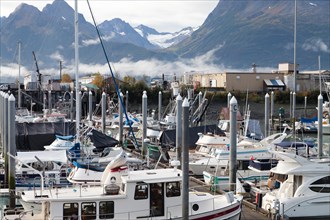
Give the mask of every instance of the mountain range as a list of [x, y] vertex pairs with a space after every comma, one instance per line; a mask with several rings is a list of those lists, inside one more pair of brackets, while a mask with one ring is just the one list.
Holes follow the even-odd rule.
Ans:
[[[205, 63], [233, 68], [250, 68], [253, 62], [259, 66], [276, 68], [279, 62], [293, 62], [294, 1], [282, 0], [220, 0], [217, 6], [208, 16], [204, 23], [198, 28], [188, 27], [175, 33], [161, 33], [150, 27], [143, 25], [134, 27], [119, 18], [105, 21], [98, 25], [107, 52], [111, 62], [117, 62], [125, 58], [135, 62], [143, 60], [159, 60], [173, 63], [179, 59], [193, 59], [204, 54], [209, 54], [209, 58]], [[56, 0], [51, 4], [47, 4], [41, 12], [33, 6], [24, 3], [19, 6], [7, 17], [1, 17], [1, 59], [3, 64], [16, 62], [14, 58], [17, 53], [17, 42], [22, 41], [21, 64], [27, 66], [33, 66], [32, 51], [36, 53], [39, 64], [46, 68], [57, 67], [60, 59], [70, 63], [74, 58], [74, 10], [63, 0]], [[318, 69], [317, 57], [320, 55], [322, 59], [322, 69], [330, 69], [330, 1], [316, 0], [311, 1], [298, 0], [297, 5], [297, 61], [300, 70], [309, 69]], [[86, 21], [83, 15], [79, 13], [79, 31], [80, 61], [86, 64], [103, 64], [107, 62], [101, 48], [94, 25]]]

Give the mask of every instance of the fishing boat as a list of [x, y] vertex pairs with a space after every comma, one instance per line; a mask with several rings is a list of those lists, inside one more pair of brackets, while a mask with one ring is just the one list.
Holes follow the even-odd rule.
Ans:
[[[125, 169], [127, 156], [124, 152], [110, 162], [103, 173], [101, 181], [102, 185], [94, 186], [78, 185], [69, 188], [49, 189], [43, 191], [35, 190], [25, 191], [21, 193], [21, 198], [24, 209], [19, 213], [13, 213], [10, 215], [8, 209], [4, 211], [6, 219], [27, 219], [182, 219], [182, 171], [176, 168], [132, 171]], [[220, 195], [215, 195], [205, 192], [189, 191], [189, 219], [239, 219], [241, 210], [241, 196], [236, 196], [231, 193], [227, 193]]]
[[329, 219], [330, 213], [330, 174], [330, 162], [329, 158], [323, 159], [313, 159], [304, 157], [291, 152], [276, 151], [275, 154], [282, 159], [275, 168], [271, 169], [272, 177], [274, 180], [275, 186], [270, 186], [271, 189], [262, 197], [262, 208], [272, 213], [278, 217], [294, 219]]

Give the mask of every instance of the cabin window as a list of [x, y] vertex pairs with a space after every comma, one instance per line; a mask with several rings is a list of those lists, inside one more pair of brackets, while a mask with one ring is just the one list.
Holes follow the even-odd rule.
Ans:
[[288, 178], [288, 176], [283, 174], [274, 174], [275, 179], [278, 181], [282, 183]]
[[325, 176], [327, 177], [324, 177], [312, 183], [311, 185], [327, 184], [330, 184], [330, 176]]
[[94, 202], [84, 202], [81, 204], [81, 208], [82, 212], [81, 214], [82, 220], [96, 219], [96, 203]]
[[99, 205], [99, 218], [102, 219], [113, 219], [114, 217], [114, 202], [112, 201], [103, 201], [105, 202], [100, 202]]
[[63, 220], [78, 220], [78, 203], [64, 203], [63, 208]]
[[180, 182], [169, 182], [167, 183], [166, 184], [166, 197], [176, 197], [181, 195], [180, 184]]
[[322, 187], [318, 187], [314, 186], [316, 187], [309, 187], [312, 191], [320, 193], [330, 193], [330, 187], [324, 187], [326, 186]]
[[137, 200], [147, 199], [148, 197], [148, 185], [144, 183], [137, 183], [136, 187], [135, 188], [135, 192], [134, 199]]
[[328, 187], [330, 184], [330, 176], [325, 176], [327, 177], [324, 177], [316, 181], [311, 184], [312, 186], [309, 187], [312, 191], [320, 193], [330, 193], [330, 187]]
[[248, 165], [249, 167], [249, 161], [247, 160], [240, 160], [242, 161], [238, 161], [238, 170], [249, 170]]

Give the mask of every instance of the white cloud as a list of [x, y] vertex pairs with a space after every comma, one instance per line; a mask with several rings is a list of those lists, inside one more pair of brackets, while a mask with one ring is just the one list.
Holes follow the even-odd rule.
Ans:
[[[11, 64], [2, 64], [0, 68], [0, 72], [1, 80], [2, 82], [6, 82], [5, 80], [9, 80], [7, 82], [15, 82], [17, 78], [18, 80], [19, 74], [19, 68], [18, 64], [14, 63], [9, 63]], [[29, 74], [29, 71], [23, 66], [21, 66], [21, 68], [20, 73], [21, 71], [20, 77], [20, 81], [24, 82], [23, 81], [25, 75]]]
[[[222, 48], [224, 43], [215, 48], [199, 56], [189, 59], [182, 58], [175, 61], [163, 61], [156, 59], [133, 61], [129, 58], [124, 58], [115, 63], [111, 63], [111, 67], [115, 75], [120, 77], [131, 76], [135, 77], [145, 75], [152, 77], [160, 76], [161, 74], [170, 75], [174, 75], [174, 73], [178, 76], [188, 72], [194, 72], [217, 73], [227, 71], [244, 71], [242, 72], [252, 71], [249, 69], [229, 69], [225, 66], [221, 64], [219, 65], [214, 63], [214, 53]], [[111, 76], [108, 64], [89, 64], [79, 63], [79, 76], [100, 72], [101, 74]], [[62, 73], [68, 73], [74, 78], [75, 72], [74, 61], [70, 63], [66, 63]], [[58, 69], [43, 69], [43, 73], [57, 77], [59, 74]], [[17, 70], [17, 64], [11, 64], [13, 65], [8, 65], [5, 72], [10, 73]], [[261, 71], [270, 72], [274, 70], [273, 68], [265, 67], [258, 67], [257, 71]]]
[[64, 60], [63, 56], [61, 55], [59, 51], [57, 51], [55, 52], [49, 56], [50, 58], [57, 61]]
[[[95, 39], [83, 40], [82, 42], [82, 46], [85, 47], [92, 45], [96, 45], [100, 44], [99, 38], [97, 38]], [[102, 38], [103, 41], [109, 41], [113, 38], [115, 37], [115, 33], [112, 32], [110, 35], [104, 36]]]
[[329, 46], [325, 43], [324, 43], [322, 39], [318, 38], [312, 38], [314, 39], [309, 39], [305, 41], [305, 42], [302, 46], [303, 49], [307, 51], [319, 52], [323, 52], [330, 53], [330, 51]]

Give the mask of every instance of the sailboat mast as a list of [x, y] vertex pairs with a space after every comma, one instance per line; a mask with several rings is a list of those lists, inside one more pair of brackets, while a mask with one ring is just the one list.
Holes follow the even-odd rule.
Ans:
[[295, 0], [294, 11], [294, 68], [293, 66], [294, 70], [294, 83], [293, 88], [295, 89], [293, 89], [295, 93], [297, 92], [296, 89], [296, 71], [297, 73], [296, 67], [297, 63], [296, 65], [296, 38], [297, 26], [296, 28], [297, 24], [297, 4], [296, 0]]
[[75, 17], [74, 21], [75, 31], [75, 83], [76, 101], [76, 141], [79, 142], [80, 130], [79, 128], [80, 124], [80, 102], [79, 91], [80, 93], [79, 84], [79, 69], [78, 67], [79, 61], [78, 38], [78, 0], [75, 0]]
[[20, 80], [21, 74], [21, 42], [18, 42], [18, 71], [19, 69], [18, 76], [18, 108], [21, 108], [21, 88], [20, 84], [21, 84]]
[[321, 71], [321, 60], [320, 56], [318, 56], [318, 60], [319, 74], [319, 85], [320, 95], [322, 95], [322, 87], [321, 80], [322, 82]]

